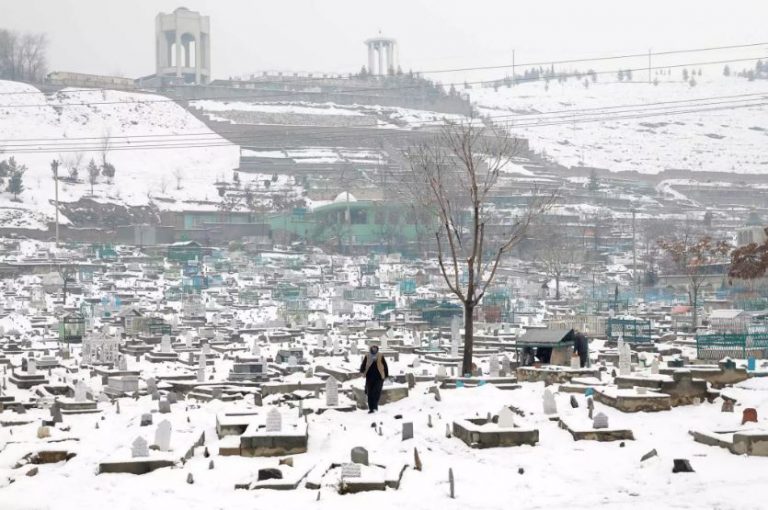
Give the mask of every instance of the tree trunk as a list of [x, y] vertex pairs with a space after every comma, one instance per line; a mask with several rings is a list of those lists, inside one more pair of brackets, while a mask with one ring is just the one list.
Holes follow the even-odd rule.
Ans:
[[697, 309], [698, 293], [694, 290], [691, 291], [692, 313], [692, 331], [695, 335], [697, 327], [698, 317]]
[[464, 304], [464, 322], [465, 334], [462, 367], [461, 375], [472, 374], [473, 352], [473, 319], [474, 306], [466, 302]]

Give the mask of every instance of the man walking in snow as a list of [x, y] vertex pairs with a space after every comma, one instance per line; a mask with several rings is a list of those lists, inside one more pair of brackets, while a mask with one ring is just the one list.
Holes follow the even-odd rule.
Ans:
[[388, 367], [385, 359], [379, 352], [378, 346], [373, 345], [363, 358], [361, 363], [360, 372], [366, 377], [365, 391], [367, 396], [369, 415], [378, 409], [378, 405], [382, 390], [384, 381], [388, 376]]

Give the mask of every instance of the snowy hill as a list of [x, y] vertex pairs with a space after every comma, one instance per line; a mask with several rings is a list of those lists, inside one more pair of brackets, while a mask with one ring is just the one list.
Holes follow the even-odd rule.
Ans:
[[[586, 166], [618, 171], [634, 171], [653, 174], [669, 169], [757, 174], [768, 173], [768, 158], [764, 150], [768, 137], [767, 107], [768, 83], [759, 80], [750, 82], [743, 78], [703, 76], [694, 87], [683, 81], [662, 81], [656, 85], [643, 82], [590, 83], [586, 88], [583, 80], [577, 80], [523, 83], [513, 87], [485, 88], [468, 91], [474, 104], [481, 113], [508, 123], [513, 133], [528, 138], [533, 149], [566, 166]], [[584, 123], [587, 118], [603, 118], [607, 116], [636, 117]], [[714, 109], [730, 105], [749, 105], [763, 102], [760, 106], [726, 109]], [[666, 113], [695, 109], [706, 110], [670, 115]], [[644, 116], [651, 111], [663, 114], [656, 116]]]
[[[14, 202], [8, 192], [0, 193], [0, 222], [6, 226], [45, 228], [44, 222], [53, 218], [54, 209], [50, 202], [55, 196], [50, 164], [53, 159], [61, 161], [59, 175], [67, 178], [73, 165], [78, 167], [78, 181], [59, 182], [60, 201], [75, 201], [91, 193], [87, 177], [87, 165], [91, 158], [101, 163], [103, 139], [108, 136], [111, 144], [105, 159], [116, 167], [114, 182], [110, 185], [102, 175], [94, 188], [94, 199], [129, 205], [144, 205], [157, 198], [165, 198], [156, 202], [159, 208], [181, 208], [184, 200], [215, 199], [216, 191], [213, 185], [217, 177], [239, 167], [239, 147], [220, 137], [182, 107], [162, 96], [116, 91], [87, 91], [66, 89], [48, 97], [33, 86], [0, 80], [0, 160], [12, 157], [28, 167], [24, 180], [25, 191], [20, 195], [21, 202]], [[207, 147], [178, 147], [196, 142]], [[181, 175], [181, 189], [177, 189], [175, 174]], [[175, 148], [154, 148], [161, 143]], [[74, 163], [80, 154], [79, 164]]]

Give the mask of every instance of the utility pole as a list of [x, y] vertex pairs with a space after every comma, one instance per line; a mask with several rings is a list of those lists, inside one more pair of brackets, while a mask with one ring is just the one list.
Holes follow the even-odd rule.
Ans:
[[652, 83], [651, 70], [652, 67], [651, 62], [652, 55], [650, 47], [648, 50], [648, 83], [650, 84]]
[[516, 74], [515, 67], [515, 49], [513, 49], [512, 52], [512, 76], [513, 84], [517, 84]]
[[636, 257], [636, 210], [634, 206], [632, 208], [632, 247], [633, 269], [633, 287], [638, 288]]
[[53, 172], [55, 185], [55, 242], [57, 248], [59, 245], [59, 210], [58, 187], [58, 171], [59, 163], [56, 159], [51, 162], [51, 167]]

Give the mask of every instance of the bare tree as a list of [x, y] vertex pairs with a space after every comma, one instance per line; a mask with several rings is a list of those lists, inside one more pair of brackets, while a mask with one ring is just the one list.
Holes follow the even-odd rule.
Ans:
[[102, 165], [107, 162], [107, 156], [110, 148], [111, 142], [111, 133], [107, 128], [104, 132], [100, 141], [100, 152], [102, 160]]
[[0, 30], [0, 78], [21, 81], [30, 81], [37, 82], [42, 81], [46, 73], [46, 55], [48, 43], [46, 34], [26, 33], [22, 34], [6, 30]]
[[159, 189], [162, 195], [165, 195], [167, 190], [168, 183], [166, 178], [164, 174], [160, 179], [159, 184]]
[[519, 210], [504, 224], [494, 225], [489, 204], [490, 195], [498, 183], [501, 172], [522, 149], [518, 141], [500, 128], [478, 126], [471, 120], [467, 123], [445, 125], [433, 140], [411, 149], [407, 155], [412, 179], [406, 185], [414, 200], [430, 213], [436, 243], [439, 268], [448, 288], [461, 302], [464, 309], [464, 327], [465, 331], [462, 373], [471, 373], [473, 357], [473, 313], [495, 276], [503, 257], [522, 240], [532, 220], [551, 206], [555, 196], [541, 196], [536, 189], [531, 189], [529, 205]]
[[93, 159], [91, 159], [88, 165], [88, 181], [90, 185], [91, 189], [91, 196], [95, 195], [94, 194], [94, 186], [98, 181], [98, 177], [100, 173], [99, 167], [98, 167]]
[[542, 228], [543, 235], [539, 240], [539, 245], [537, 249], [535, 258], [536, 262], [548, 278], [555, 280], [555, 299], [559, 300], [561, 296], [560, 292], [562, 277], [568, 269], [570, 265], [576, 261], [576, 246], [568, 245], [567, 240], [560, 230], [556, 226], [548, 225]]
[[674, 265], [681, 275], [686, 276], [689, 303], [692, 308], [692, 325], [694, 333], [698, 325], [698, 308], [700, 292], [709, 275], [706, 267], [718, 263], [722, 263], [732, 248], [726, 241], [717, 241], [707, 235], [699, 236], [692, 233], [690, 229], [686, 229], [680, 236], [670, 239], [659, 240], [659, 245], [669, 256]]
[[182, 188], [182, 180], [184, 176], [183, 172], [182, 172], [181, 168], [176, 168], [173, 172], [173, 176], [176, 182], [176, 190], [181, 190]]

